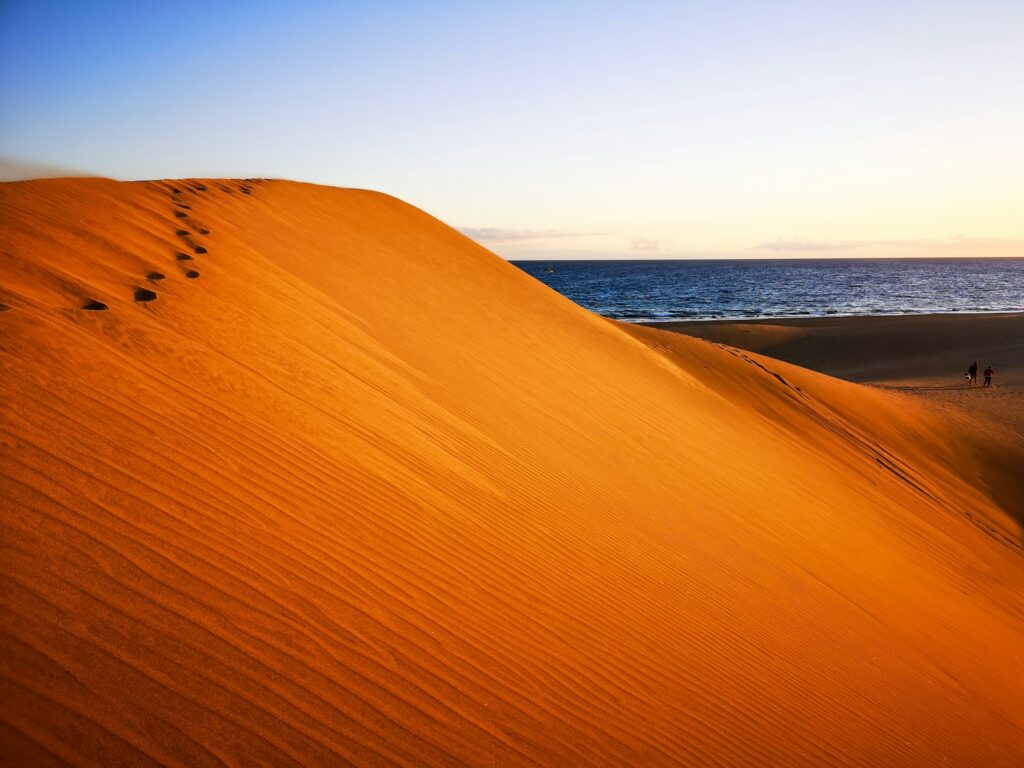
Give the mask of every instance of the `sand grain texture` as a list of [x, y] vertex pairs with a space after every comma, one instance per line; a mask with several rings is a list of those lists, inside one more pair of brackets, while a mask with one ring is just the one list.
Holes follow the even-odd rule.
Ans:
[[[1022, 481], [957, 426], [905, 396], [866, 389], [749, 353], [652, 329], [628, 328], [587, 313], [429, 216], [384, 194], [272, 181], [183, 181], [127, 184], [93, 179], [2, 184], [0, 359], [0, 477], [3, 511], [0, 756], [8, 765], [935, 765], [1019, 765], [1024, 758], [1024, 565], [1018, 509]], [[179, 263], [182, 204], [202, 253]], [[163, 273], [157, 301], [135, 303], [134, 292], [151, 273]], [[104, 313], [80, 309], [89, 298], [109, 305]]]

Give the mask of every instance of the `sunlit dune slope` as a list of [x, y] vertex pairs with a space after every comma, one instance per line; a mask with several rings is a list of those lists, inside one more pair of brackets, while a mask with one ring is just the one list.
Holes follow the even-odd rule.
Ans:
[[628, 328], [587, 313], [428, 215], [386, 195], [282, 182], [58, 180], [0, 185], [0, 403], [0, 480], [3, 498], [1, 759], [10, 765], [457, 765], [1020, 765], [1024, 757], [1024, 558], [1021, 550], [1019, 465], [904, 398], [848, 384], [737, 350], [649, 329]]

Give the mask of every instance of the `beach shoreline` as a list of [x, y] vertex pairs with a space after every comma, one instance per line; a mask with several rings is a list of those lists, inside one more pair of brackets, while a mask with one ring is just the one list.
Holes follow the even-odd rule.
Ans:
[[[1024, 313], [943, 313], [939, 314], [838, 316], [767, 319], [663, 322], [642, 324], [748, 350], [842, 379], [915, 395], [938, 409], [960, 413], [963, 417], [985, 419], [987, 428], [1007, 429], [1014, 441], [1024, 442]], [[991, 364], [995, 370], [992, 387], [969, 386], [964, 376], [969, 365], [976, 360], [981, 371]]]
[[[916, 376], [939, 376], [959, 370], [953, 363], [965, 358], [963, 369], [971, 362], [967, 357], [1000, 357], [1004, 373], [1019, 373], [1024, 366], [1021, 353], [1024, 348], [1024, 312], [978, 313], [946, 313], [697, 320], [636, 323], [642, 325], [681, 333], [758, 352], [851, 381], [885, 381], [902, 378], [892, 372], [894, 366], [901, 369], [909, 362], [904, 353], [911, 352], [913, 357], [928, 361]], [[822, 354], [831, 346], [834, 354]]]
[[774, 322], [787, 323], [791, 321], [841, 320], [876, 318], [952, 317], [995, 316], [1009, 316], [1024, 315], [1024, 309], [997, 309], [989, 310], [906, 311], [883, 313], [837, 313], [815, 314], [809, 313], [781, 315], [755, 315], [739, 317], [730, 317], [716, 316], [667, 319], [663, 318], [621, 318], [608, 315], [609, 319], [640, 325], [659, 327], [679, 323], [757, 323]]

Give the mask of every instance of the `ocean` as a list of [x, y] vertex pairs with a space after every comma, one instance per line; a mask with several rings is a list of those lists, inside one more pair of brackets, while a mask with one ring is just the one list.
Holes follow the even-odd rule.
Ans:
[[773, 318], [854, 315], [890, 315], [924, 313], [1024, 311], [1024, 259], [846, 259], [769, 260], [513, 261], [516, 266], [588, 310], [617, 319], [634, 322], [731, 318]]

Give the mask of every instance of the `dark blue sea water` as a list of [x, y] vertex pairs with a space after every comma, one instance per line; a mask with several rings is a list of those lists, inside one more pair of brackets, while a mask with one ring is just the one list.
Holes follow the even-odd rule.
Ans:
[[589, 310], [617, 319], [637, 322], [693, 319], [855, 315], [884, 315], [918, 313], [1024, 311], [1024, 259], [976, 259], [697, 260], [673, 261], [562, 261], [550, 262], [527, 261], [513, 262], [521, 269]]

